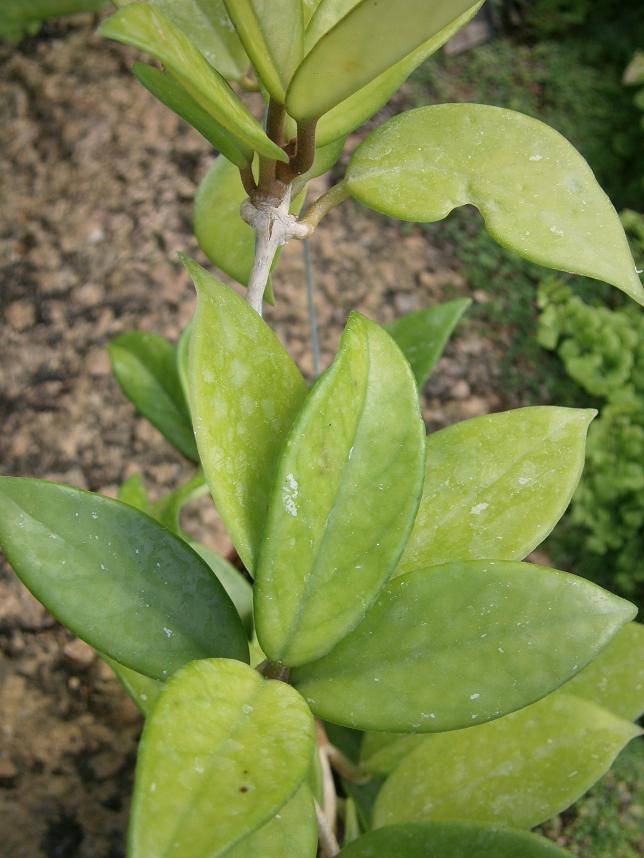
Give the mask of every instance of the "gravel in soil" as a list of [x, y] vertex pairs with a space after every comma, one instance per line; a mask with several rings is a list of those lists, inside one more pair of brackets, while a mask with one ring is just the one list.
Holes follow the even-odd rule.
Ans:
[[[97, 39], [87, 19], [47, 26], [39, 38], [0, 53], [0, 288], [2, 363], [0, 379], [0, 460], [3, 473], [57, 480], [110, 495], [137, 469], [142, 473], [153, 498], [188, 476], [191, 469], [125, 401], [110, 372], [105, 344], [119, 332], [142, 327], [175, 340], [194, 310], [193, 290], [176, 256], [183, 250], [202, 260], [191, 231], [191, 206], [198, 183], [213, 159], [206, 143], [148, 95], [127, 70], [134, 54]], [[92, 651], [57, 624], [4, 567], [0, 568], [0, 855], [15, 858], [114, 858], [124, 855], [124, 836], [140, 718], [111, 672]], [[356, 308], [384, 324], [398, 315], [467, 292], [449, 248], [433, 247], [419, 231], [405, 230], [350, 203], [330, 214], [313, 241], [323, 362], [329, 362], [349, 311]], [[464, 323], [426, 390], [424, 409], [430, 429], [507, 406], [496, 369], [500, 350]], [[267, 316], [308, 375], [311, 369], [302, 248], [289, 245], [275, 281], [279, 304]], [[199, 504], [187, 525], [207, 543], [226, 551], [227, 539], [211, 505]]]

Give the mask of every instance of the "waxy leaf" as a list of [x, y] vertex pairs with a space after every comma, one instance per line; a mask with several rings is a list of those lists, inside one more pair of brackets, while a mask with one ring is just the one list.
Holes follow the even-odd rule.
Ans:
[[96, 649], [131, 669], [162, 681], [188, 661], [219, 655], [248, 661], [248, 648], [242, 626], [231, 601], [206, 564], [191, 548], [146, 515], [125, 504], [73, 488], [37, 480], [0, 477], [0, 545], [21, 580], [59, 621]]
[[531, 407], [469, 419], [430, 435], [427, 444], [427, 461], [423, 495], [412, 533], [398, 568], [398, 574], [455, 560], [494, 559], [521, 560], [546, 538], [566, 510], [583, 470], [587, 429], [596, 411], [553, 407]]
[[[223, 0], [142, 0], [148, 4], [155, 7], [186, 35], [217, 71], [227, 80], [238, 80], [243, 77], [249, 66], [249, 61], [227, 13]], [[114, 0], [116, 7], [128, 5], [128, 0]]]
[[304, 25], [307, 27], [321, 0], [302, 0], [303, 14]]
[[572, 858], [571, 853], [561, 849], [552, 842], [536, 835], [468, 822], [434, 822], [391, 826], [370, 832], [344, 848], [340, 853], [340, 858], [418, 858]]
[[120, 487], [117, 494], [118, 500], [131, 506], [143, 512], [149, 512], [150, 503], [145, 485], [140, 473], [135, 472]]
[[[286, 105], [289, 114], [300, 121], [312, 120], [323, 115], [448, 26], [477, 3], [470, 0], [435, 0], [429, 7], [426, 0], [399, 0], [395, 3], [383, 3], [379, 0], [363, 0], [355, 5], [350, 1], [341, 3], [342, 8], [354, 7], [314, 45], [296, 72], [288, 90]], [[323, 0], [307, 29], [306, 46], [316, 38], [320, 23], [327, 18], [327, 6], [332, 10], [332, 17], [336, 16], [337, 0]]]
[[561, 693], [572, 694], [598, 704], [627, 720], [637, 720], [644, 712], [644, 625], [637, 623], [629, 623], [620, 630], [596, 658], [561, 688]]
[[420, 311], [408, 314], [397, 319], [386, 328], [388, 332], [396, 342], [411, 366], [419, 391], [423, 388], [430, 376], [460, 318], [471, 303], [467, 298], [432, 306]]
[[182, 390], [189, 408], [189, 383], [188, 376], [190, 339], [192, 328], [192, 319], [186, 326], [182, 332], [179, 339], [176, 350], [176, 366]]
[[198, 291], [198, 303], [191, 336], [190, 357], [190, 402], [202, 465], [218, 510], [247, 569], [252, 572], [263, 530], [278, 457], [288, 431], [306, 396], [307, 387], [296, 366], [271, 329], [239, 295], [219, 282], [193, 261], [186, 259], [185, 263]]
[[390, 581], [362, 623], [325, 657], [292, 671], [291, 679], [317, 715], [330, 721], [369, 730], [431, 732], [453, 730], [499, 717], [526, 705], [549, 693], [581, 669], [637, 611], [634, 606], [582, 578], [530, 564], [484, 561], [455, 563], [411, 573]]
[[129, 837], [130, 858], [215, 858], [269, 821], [294, 794], [307, 776], [315, 746], [313, 717], [301, 697], [284, 682], [264, 680], [258, 672], [238, 662], [221, 659], [210, 659], [191, 663], [170, 680], [146, 723], [139, 752]]
[[282, 105], [285, 100], [286, 90], [294, 72], [302, 59], [303, 49], [303, 12], [301, 0], [271, 0], [267, 3], [263, 0], [225, 0], [227, 9], [248, 54], [259, 77], [273, 99]]
[[354, 153], [347, 170], [348, 189], [355, 198], [374, 209], [403, 220], [431, 222], [443, 219], [456, 207], [472, 203], [480, 210], [489, 233], [500, 243], [538, 264], [603, 280], [617, 287], [643, 305], [644, 292], [619, 218], [584, 159], [564, 137], [540, 121], [509, 110], [476, 104], [448, 104], [422, 108], [399, 115], [375, 130]]
[[191, 479], [153, 504], [148, 513], [169, 530], [182, 538], [186, 538], [180, 523], [180, 515], [184, 505], [208, 493], [208, 488], [202, 470], [198, 469]]
[[146, 717], [152, 709], [164, 687], [164, 683], [144, 675], [122, 665], [107, 656], [101, 655], [105, 662], [111, 667], [127, 693]]
[[207, 546], [196, 542], [190, 542], [191, 547], [205, 560], [226, 591], [237, 611], [248, 635], [252, 634], [253, 588], [242, 574], [215, 551]]
[[319, 145], [323, 145], [356, 129], [381, 109], [402, 85], [412, 72], [443, 46], [451, 37], [470, 21], [483, 5], [484, 0], [481, 0], [441, 31], [426, 41], [404, 58], [383, 72], [348, 98], [338, 104], [321, 118], [317, 126], [316, 137]]
[[421, 734], [405, 733], [389, 733], [367, 732], [364, 736], [361, 748], [360, 764], [365, 770], [378, 775], [386, 775], [393, 771], [403, 759], [425, 741], [427, 737]]
[[225, 858], [283, 858], [290, 855], [299, 858], [313, 858], [317, 855], [318, 835], [317, 821], [310, 789], [305, 783], [270, 821], [225, 853]]
[[231, 135], [243, 157], [243, 163], [251, 164], [253, 149], [267, 157], [283, 161], [288, 160], [282, 149], [270, 141], [259, 124], [219, 73], [212, 67], [184, 33], [155, 8], [141, 3], [134, 3], [119, 10], [103, 24], [100, 30], [101, 35], [135, 46], [157, 58], [199, 104]]
[[170, 75], [143, 63], [134, 63], [133, 72], [139, 81], [158, 99], [197, 130], [216, 150], [221, 152], [239, 166], [245, 166], [246, 158], [231, 140], [230, 135], [184, 88], [181, 84]]
[[288, 437], [277, 472], [256, 574], [255, 617], [260, 645], [271, 659], [290, 665], [304, 664], [326, 653], [360, 621], [393, 570], [409, 534], [421, 492], [424, 467], [425, 437], [413, 376], [401, 352], [385, 331], [359, 314], [351, 314], [335, 362], [312, 390]]
[[469, 729], [429, 737], [393, 771], [379, 794], [374, 811], [374, 827], [381, 827], [395, 823], [425, 819], [469, 819], [496, 824], [530, 828], [548, 819], [571, 805], [605, 773], [624, 746], [641, 732], [638, 727], [593, 704], [571, 696], [553, 695], [507, 717]]
[[195, 462], [199, 461], [189, 410], [185, 399], [176, 367], [176, 352], [174, 346], [158, 335], [142, 331], [123, 333], [111, 341], [108, 348], [113, 371], [124, 393], [136, 407], [164, 436], [174, 446], [188, 458]]

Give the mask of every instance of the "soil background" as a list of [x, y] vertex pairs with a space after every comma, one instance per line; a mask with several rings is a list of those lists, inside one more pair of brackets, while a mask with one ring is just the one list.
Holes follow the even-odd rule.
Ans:
[[[140, 470], [154, 499], [190, 475], [190, 467], [125, 400], [111, 374], [105, 343], [124, 330], [143, 328], [175, 340], [193, 312], [194, 291], [176, 256], [183, 250], [205, 263], [192, 235], [191, 210], [196, 188], [214, 157], [206, 142], [151, 97], [128, 72], [134, 53], [96, 38], [93, 23], [84, 18], [46, 26], [40, 36], [13, 48], [0, 48], [0, 420], [0, 465], [2, 473], [56, 480], [113, 496], [124, 479]], [[122, 858], [124, 837], [141, 718], [108, 667], [84, 644], [59, 626], [4, 566], [0, 566], [0, 855], [4, 858]], [[356, 308], [381, 323], [428, 304], [468, 294], [450, 247], [435, 247], [424, 232], [380, 218], [348, 202], [329, 216], [313, 239], [317, 302], [324, 366], [330, 359], [349, 311]], [[424, 408], [429, 429], [518, 404], [503, 392], [497, 369], [503, 338], [493, 344], [465, 320], [425, 391]], [[292, 242], [275, 277], [278, 304], [267, 316], [308, 376], [311, 368], [302, 247]], [[210, 501], [194, 508], [185, 526], [203, 541], [223, 551], [230, 547]], [[316, 194], [324, 190], [324, 179], [316, 182]]]

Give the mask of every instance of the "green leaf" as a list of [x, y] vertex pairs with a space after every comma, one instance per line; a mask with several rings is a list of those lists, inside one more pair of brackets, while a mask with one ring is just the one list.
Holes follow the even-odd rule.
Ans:
[[112, 669], [127, 693], [145, 716], [150, 713], [164, 687], [163, 683], [128, 668], [105, 655], [100, 655]]
[[530, 564], [484, 561], [454, 563], [397, 577], [389, 583], [362, 623], [325, 657], [292, 671], [291, 680], [306, 698], [315, 713], [328, 720], [367, 730], [429, 732], [452, 730], [499, 717], [543, 697], [583, 667], [636, 612], [634, 606], [583, 579]]
[[182, 331], [176, 350], [176, 367], [185, 400], [189, 409], [189, 382], [188, 375], [190, 338], [193, 324], [192, 319]]
[[280, 104], [284, 104], [286, 90], [295, 70], [301, 61], [303, 52], [303, 13], [301, 0], [270, 0], [270, 4], [262, 0], [224, 0], [230, 16], [259, 77], [270, 94]]
[[118, 490], [118, 500], [143, 512], [148, 512], [150, 504], [146, 488], [140, 473], [136, 472], [129, 477]]
[[397, 571], [401, 574], [423, 566], [436, 565], [456, 560], [494, 559], [521, 560], [546, 538], [566, 510], [578, 483], [583, 468], [587, 428], [596, 411], [553, 407], [532, 407], [478, 417], [458, 423], [428, 436], [424, 491], [413, 530]]
[[289, 435], [277, 472], [256, 574], [255, 617], [260, 645], [271, 659], [290, 665], [303, 664], [325, 654], [360, 622], [397, 563], [412, 526], [422, 488], [425, 450], [425, 437], [413, 376], [399, 349], [384, 330], [355, 312], [349, 319], [336, 360], [313, 389]]
[[319, 146], [316, 150], [314, 162], [309, 171], [298, 178], [294, 183], [294, 192], [301, 193], [306, 184], [313, 179], [329, 171], [339, 160], [343, 152], [346, 140], [344, 136], [325, 145]]
[[284, 858], [290, 855], [299, 858], [313, 858], [317, 855], [318, 835], [317, 822], [311, 792], [307, 786], [303, 784], [298, 791], [279, 811], [274, 818], [224, 854], [226, 858]]
[[562, 687], [561, 692], [572, 694], [598, 704], [627, 720], [637, 720], [644, 712], [644, 625], [637, 623], [629, 623], [621, 629], [596, 658], [585, 668]]
[[269, 140], [261, 127], [223, 78], [206, 60], [184, 33], [156, 9], [142, 3], [133, 3], [118, 11], [102, 25], [99, 32], [102, 36], [135, 46], [157, 58], [199, 104], [235, 139], [246, 164], [251, 164], [253, 149], [267, 157], [285, 161], [287, 157], [281, 148]]
[[339, 137], [345, 136], [360, 126], [379, 111], [399, 89], [412, 72], [443, 46], [451, 37], [470, 21], [483, 5], [484, 0], [479, 1], [454, 21], [422, 44], [404, 58], [383, 72], [348, 98], [342, 101], [322, 117], [317, 127], [316, 137], [319, 145], [323, 145]]
[[196, 542], [190, 542], [191, 547], [204, 559], [226, 591], [234, 605], [241, 619], [247, 633], [250, 637], [252, 630], [253, 591], [250, 584], [241, 573], [216, 552], [203, 544]]
[[[255, 255], [255, 241], [254, 230], [240, 217], [240, 205], [248, 196], [242, 184], [239, 172], [227, 159], [219, 157], [214, 162], [200, 184], [196, 197], [193, 216], [195, 233], [200, 246], [210, 261], [245, 287], [250, 277]], [[291, 211], [298, 214], [303, 203], [303, 196], [299, 193], [292, 202]], [[273, 270], [278, 263], [282, 252], [280, 248], [272, 266]], [[269, 283], [268, 302], [273, 304], [272, 289]]]
[[139, 753], [129, 838], [130, 858], [215, 858], [273, 818], [306, 778], [315, 746], [313, 718], [301, 697], [284, 682], [264, 680], [256, 671], [240, 663], [221, 659], [209, 659], [190, 664], [170, 680], [144, 727]]
[[572, 858], [571, 853], [563, 850], [549, 840], [528, 833], [511, 831], [469, 822], [444, 822], [440, 823], [421, 823], [391, 826], [366, 834], [342, 850], [339, 858], [430, 858], [500, 858]]
[[271, 329], [240, 296], [220, 283], [192, 260], [184, 259], [185, 264], [195, 283], [199, 295], [191, 340], [190, 370], [191, 406], [202, 465], [218, 510], [247, 569], [252, 572], [263, 530], [279, 452], [307, 393], [306, 385], [296, 366]]
[[456, 207], [472, 203], [480, 210], [489, 232], [498, 242], [537, 264], [591, 277], [610, 283], [644, 305], [644, 294], [619, 217], [585, 161], [564, 137], [538, 120], [502, 108], [471, 104], [445, 104], [417, 109], [393, 118], [373, 132], [354, 153], [347, 170], [348, 189], [355, 198], [374, 209], [399, 219], [426, 222], [442, 220]]
[[132, 331], [120, 335], [111, 341], [108, 348], [113, 371], [124, 393], [141, 413], [162, 433], [167, 440], [189, 459], [195, 462], [199, 461], [189, 410], [181, 386], [176, 367], [176, 354], [174, 346], [158, 335], [142, 331]]
[[231, 601], [206, 564], [191, 548], [144, 514], [123, 503], [66, 486], [36, 480], [0, 477], [0, 545], [20, 579], [57, 619], [92, 646], [129, 668], [161, 681], [190, 660], [219, 655], [248, 661], [248, 648], [243, 629]]
[[[286, 106], [289, 114], [300, 121], [312, 120], [323, 115], [448, 26], [477, 3], [470, 0], [435, 0], [429, 8], [426, 0], [399, 0], [395, 3], [384, 4], [379, 0], [364, 0], [356, 4], [344, 2], [340, 4], [343, 10], [353, 5], [352, 9], [316, 42], [295, 73], [287, 94]], [[317, 36], [319, 22], [326, 20], [328, 7], [334, 19], [339, 0], [323, 0], [308, 28], [305, 49]]]
[[638, 727], [586, 701], [563, 695], [554, 695], [511, 715], [477, 727], [429, 737], [415, 751], [405, 758], [386, 781], [378, 797], [374, 812], [374, 826], [378, 828], [395, 823], [425, 819], [468, 819], [495, 824], [530, 828], [561, 812], [575, 801], [606, 772], [624, 745], [641, 732]]
[[307, 27], [321, 0], [302, 0], [303, 13], [304, 25]]
[[403, 759], [425, 741], [426, 736], [417, 734], [409, 734], [367, 732], [362, 743], [360, 764], [365, 770], [375, 774], [386, 775], [393, 771]]
[[423, 389], [440, 357], [457, 323], [471, 303], [470, 299], [463, 299], [432, 306], [420, 311], [405, 315], [397, 319], [386, 328], [396, 342], [410, 364], [419, 390]]
[[139, 81], [158, 99], [172, 110], [200, 133], [213, 147], [239, 166], [244, 167], [247, 163], [247, 158], [239, 149], [237, 145], [228, 133], [187, 91], [181, 84], [170, 75], [143, 63], [134, 63], [133, 72]]
[[181, 538], [185, 538], [180, 522], [180, 514], [184, 505], [208, 493], [208, 489], [202, 470], [198, 469], [190, 480], [152, 505], [149, 514], [158, 521], [166, 528]]
[[[226, 79], [238, 80], [244, 77], [249, 65], [249, 61], [227, 13], [223, 0], [144, 0], [147, 4], [155, 7], [188, 37], [190, 41], [205, 57], [210, 64]], [[133, 0], [114, 0], [116, 7], [128, 5]]]
[[345, 803], [344, 816], [344, 844], [347, 845], [357, 839], [360, 835], [361, 831], [356, 802], [353, 798], [347, 798]]

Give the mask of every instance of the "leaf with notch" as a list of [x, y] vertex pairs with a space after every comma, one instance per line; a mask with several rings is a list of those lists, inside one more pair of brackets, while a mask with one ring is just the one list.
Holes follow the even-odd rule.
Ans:
[[427, 382], [459, 320], [471, 303], [468, 298], [434, 305], [420, 311], [407, 314], [395, 320], [385, 328], [396, 342], [410, 364], [415, 377], [418, 389], [422, 390]]
[[403, 858], [484, 858], [572, 858], [572, 854], [562, 849], [547, 839], [523, 832], [519, 832], [468, 822], [434, 822], [390, 826], [370, 832], [341, 850], [339, 858]]
[[99, 32], [103, 36], [132, 45], [155, 56], [202, 107], [230, 134], [244, 157], [244, 163], [251, 164], [253, 149], [269, 158], [284, 161], [288, 160], [282, 149], [269, 140], [261, 126], [230, 87], [223, 77], [212, 67], [184, 33], [155, 8], [141, 3], [134, 3], [119, 10], [102, 25]]
[[596, 411], [543, 406], [519, 409], [469, 419], [428, 436], [424, 492], [413, 529], [396, 574], [458, 560], [497, 559], [522, 560], [546, 538], [564, 513], [576, 488], [583, 469], [587, 428]]
[[358, 624], [391, 573], [405, 545], [417, 509], [424, 470], [425, 440], [413, 375], [399, 348], [383, 329], [355, 312], [349, 318], [336, 360], [312, 390], [289, 435], [277, 469], [256, 576], [255, 617], [259, 641], [270, 659], [294, 666], [320, 657]]
[[270, 328], [241, 297], [218, 281], [196, 263], [186, 258], [184, 262], [195, 283], [198, 299], [190, 346], [190, 399], [196, 435], [204, 471], [219, 512], [247, 569], [252, 572], [265, 523], [268, 500], [281, 447], [307, 392], [306, 384], [295, 364]]
[[145, 725], [139, 751], [129, 836], [130, 858], [205, 858], [216, 858], [268, 822], [295, 793], [306, 778], [315, 747], [313, 717], [301, 697], [284, 682], [264, 680], [257, 671], [236, 661], [209, 659], [191, 663], [170, 680]]
[[291, 680], [320, 718], [365, 730], [435, 732], [453, 730], [497, 718], [545, 696], [581, 669], [637, 611], [633, 605], [587, 581], [565, 573], [528, 564], [493, 561], [453, 563], [400, 576], [390, 581], [361, 624], [325, 656], [291, 672]]
[[259, 77], [271, 96], [280, 104], [284, 104], [286, 90], [295, 70], [301, 61], [303, 53], [303, 12], [301, 0], [225, 0], [227, 10]]
[[59, 621], [96, 649], [131, 669], [162, 681], [190, 660], [219, 655], [248, 661], [247, 641], [233, 604], [206, 564], [191, 548], [146, 515], [125, 504], [67, 486], [31, 479], [0, 477], [0, 545], [21, 580]]
[[194, 462], [199, 460], [190, 416], [176, 368], [176, 352], [174, 346], [160, 336], [145, 331], [132, 331], [120, 335], [111, 341], [108, 348], [113, 371], [122, 390], [139, 411], [163, 434], [165, 438], [185, 456]]
[[[358, 4], [342, 3], [342, 8], [353, 7], [315, 43], [297, 70], [289, 87], [286, 103], [288, 113], [299, 121], [308, 121], [323, 115], [452, 23], [477, 3], [470, 0], [434, 0], [430, 7], [425, 0], [399, 0], [395, 3], [384, 3], [380, 0], [362, 0]], [[337, 0], [323, 0], [307, 28], [306, 49], [316, 36], [319, 23], [327, 18], [327, 8], [332, 8], [332, 19], [336, 14]]]
[[349, 192], [365, 205], [399, 219], [426, 222], [442, 220], [455, 208], [469, 203], [479, 208], [491, 237], [523, 257], [541, 265], [591, 277], [614, 285], [642, 305], [644, 294], [620, 219], [583, 158], [565, 138], [542, 122], [510, 110], [477, 104], [445, 104], [416, 109], [393, 118], [371, 133], [351, 157], [346, 179]]
[[426, 738], [420, 746], [402, 761], [386, 781], [378, 797], [374, 811], [375, 828], [397, 823], [425, 819], [468, 819], [520, 828], [531, 828], [566, 809], [594, 784], [609, 768], [617, 755], [630, 740], [641, 733], [638, 727], [589, 702], [570, 696], [557, 694], [546, 698], [522, 710], [487, 724]]

